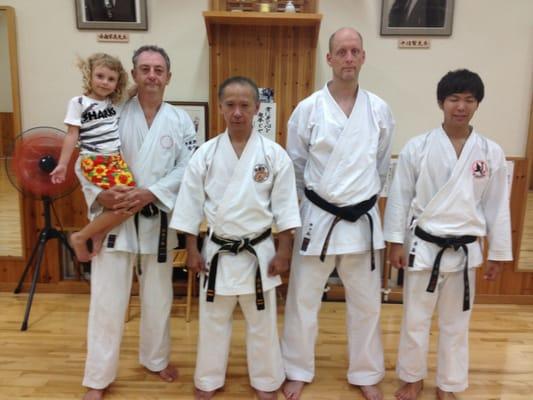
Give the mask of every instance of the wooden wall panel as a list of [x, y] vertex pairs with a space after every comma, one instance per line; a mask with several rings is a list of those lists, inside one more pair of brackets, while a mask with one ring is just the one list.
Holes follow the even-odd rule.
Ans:
[[[504, 302], [523, 303], [533, 303], [533, 272], [521, 272], [514, 270], [517, 260], [505, 264], [504, 270], [499, 278], [494, 282], [483, 281], [482, 270], [478, 271], [476, 294], [478, 301], [494, 303]], [[61, 280], [61, 276], [57, 241], [53, 239], [48, 246], [40, 276], [38, 291], [57, 292], [88, 292], [89, 288], [85, 282], [66, 282]], [[74, 192], [67, 197], [56, 201], [55, 206], [59, 218], [63, 226], [69, 229], [82, 226], [86, 223], [86, 208], [81, 191], [78, 187]], [[29, 251], [38, 239], [38, 231], [43, 225], [42, 204], [38, 201], [23, 199], [24, 217], [24, 227], [26, 258], [29, 256]], [[0, 258], [0, 291], [12, 291], [22, 272], [26, 259], [9, 258]], [[525, 188], [519, 184], [512, 187], [512, 226], [517, 228], [524, 205], [520, 204], [520, 200], [513, 200], [523, 198], [519, 192]], [[514, 180], [525, 181], [522, 177], [526, 164], [524, 159], [515, 160], [515, 169]], [[56, 225], [58, 220], [53, 216], [53, 220]], [[517, 232], [513, 232], [513, 238], [517, 237]], [[512, 247], [517, 248], [517, 243]]]
[[14, 122], [13, 113], [9, 112], [0, 112], [0, 157], [6, 156], [11, 147], [16, 133], [14, 131]]
[[284, 146], [286, 141], [286, 124], [294, 108], [300, 100], [312, 93], [314, 86], [314, 64], [316, 49], [311, 47], [313, 40], [306, 27], [288, 27], [217, 25], [214, 29], [215, 42], [211, 49], [211, 65], [210, 130], [213, 136], [225, 130], [225, 124], [219, 112], [217, 93], [218, 85], [227, 78], [234, 75], [244, 75], [254, 80], [259, 87], [272, 87], [277, 108], [276, 140]]

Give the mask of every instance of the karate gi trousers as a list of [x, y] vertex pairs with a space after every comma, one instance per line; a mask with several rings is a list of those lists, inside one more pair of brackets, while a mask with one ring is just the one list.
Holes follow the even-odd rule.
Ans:
[[383, 348], [381, 338], [380, 321], [381, 299], [381, 277], [380, 268], [381, 252], [375, 251], [376, 269], [371, 271], [369, 251], [364, 253], [326, 256], [325, 261], [321, 262], [318, 256], [303, 256], [296, 247], [293, 255], [285, 313], [284, 329], [281, 344], [287, 379], [307, 382], [311, 382], [315, 374], [315, 347], [318, 330], [318, 313], [321, 306], [322, 295], [328, 278], [335, 266], [345, 289], [346, 314], [349, 362], [347, 377], [349, 383], [355, 385], [372, 385], [381, 381], [385, 374]]
[[432, 270], [416, 271], [406, 269], [406, 276], [403, 291], [403, 314], [396, 371], [399, 378], [405, 382], [416, 382], [427, 377], [427, 359], [432, 316], [436, 307], [438, 314], [439, 337], [438, 341], [436, 385], [441, 389], [448, 392], [462, 392], [468, 387], [468, 366], [469, 362], [468, 343], [468, 334], [471, 311], [474, 299], [476, 269], [472, 267], [469, 271], [469, 281], [471, 297], [470, 309], [463, 312], [463, 292], [464, 288], [463, 271], [440, 273], [435, 293], [426, 292]]
[[[117, 373], [121, 341], [125, 322], [125, 314], [129, 301], [134, 268], [137, 257], [135, 253], [101, 251], [91, 261], [91, 293], [87, 339], [87, 355], [83, 385], [95, 389], [104, 389], [115, 380]], [[170, 353], [170, 312], [173, 299], [172, 276], [172, 258], [169, 253], [166, 263], [158, 263], [156, 255], [141, 255], [142, 274], [138, 275], [140, 290], [141, 313], [139, 339], [139, 363], [151, 371], [160, 371], [168, 366]]]
[[230, 347], [232, 328], [232, 317], [235, 306], [239, 303], [246, 322], [246, 349], [248, 370], [251, 386], [255, 389], [268, 392], [278, 390], [285, 378], [277, 328], [276, 292], [274, 288], [264, 292], [265, 304], [265, 310], [257, 310], [255, 294], [237, 295], [215, 295], [214, 302], [206, 302], [206, 292], [200, 291], [199, 333], [196, 366], [194, 380], [196, 388], [205, 391], [213, 391], [224, 385]]

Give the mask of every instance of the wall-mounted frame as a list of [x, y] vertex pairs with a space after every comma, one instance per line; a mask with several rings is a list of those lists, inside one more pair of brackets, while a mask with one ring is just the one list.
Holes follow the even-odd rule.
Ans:
[[77, 21], [77, 29], [84, 29], [113, 30], [147, 30], [148, 26], [147, 21], [147, 7], [146, 0], [75, 0]]
[[406, 35], [443, 36], [451, 36], [452, 30], [454, 0], [382, 0], [381, 31], [381, 35], [406, 36]]
[[187, 112], [191, 118], [195, 128], [197, 135], [198, 145], [203, 143], [209, 139], [209, 134], [208, 130], [209, 126], [208, 121], [208, 103], [206, 102], [173, 101], [168, 101], [169, 104], [175, 105]]

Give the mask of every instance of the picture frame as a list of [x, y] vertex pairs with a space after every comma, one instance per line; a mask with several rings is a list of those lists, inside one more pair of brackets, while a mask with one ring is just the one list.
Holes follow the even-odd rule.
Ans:
[[191, 118], [197, 134], [198, 145], [200, 145], [209, 139], [208, 108], [208, 102], [184, 101], [168, 101], [168, 103], [177, 106], [187, 112]]
[[454, 0], [382, 0], [381, 27], [380, 35], [385, 36], [417, 36], [421, 35], [426, 36], [450, 36], [452, 32]]
[[75, 0], [76, 15], [77, 21], [77, 29], [82, 30], [148, 30], [147, 15], [147, 0]]

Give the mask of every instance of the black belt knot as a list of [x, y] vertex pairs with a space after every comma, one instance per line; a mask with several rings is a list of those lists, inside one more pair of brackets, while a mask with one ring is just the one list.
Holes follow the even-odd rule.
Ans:
[[438, 237], [427, 232], [418, 226], [416, 226], [414, 232], [417, 237], [428, 242], [433, 243], [441, 247], [435, 258], [429, 283], [426, 291], [432, 293], [435, 291], [438, 280], [441, 258], [446, 250], [452, 248], [457, 252], [460, 248], [464, 251], [466, 260], [465, 261], [463, 272], [464, 289], [463, 300], [463, 311], [466, 311], [470, 309], [470, 292], [468, 274], [468, 249], [467, 244], [475, 242], [477, 240], [477, 236], [467, 235], [452, 237]]
[[[246, 250], [258, 259], [254, 246], [255, 245], [271, 236], [271, 229], [269, 228], [257, 237], [252, 239], [246, 238], [237, 239], [237, 240], [220, 237], [213, 233], [210, 235], [210, 239], [215, 243], [220, 246], [216, 253], [213, 256], [210, 263], [206, 301], [209, 302], [214, 302], [217, 270], [218, 266], [219, 253], [231, 253], [236, 255]], [[262, 286], [261, 273], [258, 260], [258, 264], [255, 279], [256, 304], [257, 310], [262, 310], [265, 308], [265, 304]]]
[[369, 199], [354, 205], [340, 207], [333, 204], [324, 199], [312, 190], [305, 188], [304, 193], [309, 200], [318, 207], [331, 214], [336, 215], [327, 233], [320, 255], [320, 260], [324, 262], [329, 244], [330, 237], [333, 230], [337, 223], [341, 220], [346, 220], [350, 222], [356, 222], [361, 216], [366, 215], [369, 221], [370, 237], [371, 270], [375, 270], [375, 262], [373, 236], [373, 220], [369, 212], [373, 208], [377, 201], [377, 195], [375, 195]]
[[232, 243], [230, 248], [229, 251], [235, 255], [241, 252], [245, 249], [250, 246], [250, 240], [247, 238], [243, 239], [241, 239]]

